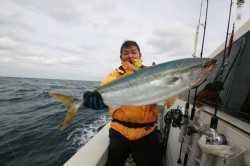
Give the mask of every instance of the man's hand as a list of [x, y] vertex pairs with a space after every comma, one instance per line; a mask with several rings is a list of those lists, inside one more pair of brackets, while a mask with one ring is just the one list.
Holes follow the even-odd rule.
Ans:
[[99, 110], [107, 108], [107, 107], [103, 102], [102, 96], [96, 91], [92, 92], [88, 91], [86, 91], [83, 96], [84, 100], [83, 105], [87, 108], [89, 108], [95, 110]]

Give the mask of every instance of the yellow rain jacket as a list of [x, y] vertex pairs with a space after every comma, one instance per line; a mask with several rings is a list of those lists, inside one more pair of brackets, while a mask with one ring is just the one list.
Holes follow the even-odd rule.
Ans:
[[[157, 104], [151, 104], [153, 105], [141, 106], [123, 106], [113, 112], [110, 111], [110, 114], [113, 118], [123, 122], [127, 122], [144, 124], [147, 123], [156, 122], [158, 118], [158, 109]], [[152, 132], [155, 128], [156, 124], [150, 126], [138, 128], [130, 128], [121, 124], [120, 123], [111, 121], [111, 128], [112, 128], [117, 131], [130, 140], [135, 140], [143, 137], [147, 135]], [[130, 68], [131, 67], [127, 64], [130, 62], [122, 62], [122, 67], [120, 67], [112, 72], [101, 82], [101, 86], [102, 86], [123, 76], [134, 72], [134, 70]], [[142, 67], [142, 61], [140, 60], [134, 60], [134, 65], [138, 67]]]

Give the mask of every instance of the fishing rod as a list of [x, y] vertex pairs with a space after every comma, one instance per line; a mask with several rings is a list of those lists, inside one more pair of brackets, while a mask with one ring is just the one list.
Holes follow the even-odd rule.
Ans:
[[230, 5], [229, 14], [227, 30], [226, 34], [226, 38], [224, 47], [224, 51], [222, 63], [220, 69], [221, 71], [219, 77], [218, 91], [218, 95], [216, 99], [216, 104], [214, 114], [211, 118], [210, 124], [210, 128], [217, 129], [218, 124], [217, 109], [218, 111], [219, 99], [221, 98], [219, 98], [221, 90], [222, 77], [225, 69], [225, 65], [226, 53], [227, 44], [228, 36], [229, 29], [231, 16], [232, 4], [233, 4], [232, 0], [231, 0]]
[[[214, 115], [211, 118], [210, 128], [215, 129], [217, 128], [218, 121], [218, 117], [217, 119], [216, 115], [218, 107], [219, 99], [219, 93], [218, 94], [217, 100], [216, 104], [215, 111]], [[228, 73], [226, 77], [222, 82], [222, 76], [224, 69], [225, 65], [226, 51], [227, 40], [228, 38], [226, 35], [226, 39], [224, 53], [222, 65], [221, 67], [222, 71], [220, 73], [220, 83], [222, 83], [224, 84], [224, 82], [226, 79], [228, 75]], [[208, 4], [208, 0], [207, 1], [206, 17], [205, 22], [204, 29], [204, 33], [202, 47], [200, 57], [202, 57], [203, 53], [204, 42], [206, 29], [207, 19]], [[194, 99], [193, 106], [191, 114], [190, 120], [193, 120], [195, 112], [195, 106], [198, 86], [197, 88], [196, 86], [195, 90], [195, 94]], [[229, 18], [227, 30], [227, 35], [228, 33], [230, 22], [231, 11], [232, 5], [232, 0], [231, 0], [229, 16]], [[183, 165], [185, 166], [187, 165], [188, 153], [188, 152], [185, 154], [184, 163]], [[228, 48], [228, 52], [227, 58], [229, 55], [231, 50], [231, 46], [230, 44], [230, 48]], [[237, 53], [237, 56], [239, 55], [241, 49], [239, 49]], [[219, 90], [220, 92], [221, 88], [220, 86], [223, 84], [219, 84]], [[231, 37], [233, 37], [234, 27], [232, 33]], [[230, 40], [230, 43], [232, 43], [233, 40]], [[234, 59], [234, 61], [235, 61], [237, 57]], [[233, 66], [231, 66], [230, 71], [232, 67]], [[225, 143], [227, 142], [226, 140]]]
[[[201, 50], [200, 55], [201, 58], [203, 55], [204, 44], [206, 31], [207, 22], [207, 18], [208, 8], [209, 1], [207, 0], [206, 13], [205, 17], [204, 28], [203, 37]], [[195, 94], [194, 98], [193, 107], [191, 113], [190, 120], [193, 120], [195, 112], [195, 107], [197, 92], [198, 87], [196, 87], [195, 90]]]
[[[177, 161], [178, 164], [182, 164], [181, 155], [182, 148], [183, 146], [184, 140], [183, 136], [186, 134], [187, 126], [189, 122], [188, 117], [189, 106], [190, 90], [188, 92], [188, 97], [187, 102], [185, 106], [185, 112], [183, 120], [183, 125], [182, 123], [180, 134], [179, 132], [179, 137], [178, 139], [180, 143], [181, 141], [180, 154], [179, 152], [179, 157]], [[199, 20], [197, 25], [195, 37], [194, 44], [194, 52], [192, 56], [195, 57], [196, 57], [196, 50], [198, 42], [199, 29], [201, 17], [202, 10], [203, 0], [201, 0], [200, 11]], [[204, 45], [204, 39], [203, 41], [202, 45]], [[186, 158], [183, 160], [186, 160], [187, 156]], [[187, 153], [186, 151], [185, 155]], [[203, 46], [202, 48], [203, 51]], [[203, 37], [204, 38], [204, 34]]]
[[[204, 44], [206, 31], [207, 22], [208, 8], [209, 0], [207, 0], [206, 10], [205, 19], [203, 33], [202, 47], [201, 48], [200, 57], [204, 56], [203, 55]], [[191, 120], [192, 122], [195, 114], [196, 109], [195, 111], [196, 100], [198, 87], [196, 87], [195, 90], [193, 105], [193, 107], [191, 111], [190, 121]], [[188, 149], [186, 153], [185, 153], [183, 166], [186, 166], [187, 165], [188, 153]], [[202, 4], [203, 0], [201, 0], [201, 7], [202, 9]], [[201, 16], [201, 8], [200, 10], [200, 18]], [[195, 40], [198, 40], [198, 37], [196, 37], [197, 39]], [[200, 23], [200, 19], [199, 17], [199, 21]], [[186, 136], [189, 137], [191, 136]]]
[[181, 165], [182, 163], [181, 156], [182, 148], [184, 141], [184, 140], [183, 136], [185, 135], [187, 128], [188, 123], [189, 123], [188, 119], [189, 103], [190, 93], [190, 89], [188, 92], [188, 97], [185, 107], [185, 111], [183, 119], [183, 123], [181, 125], [181, 129], [179, 133], [179, 139], [178, 137], [179, 142], [181, 142], [180, 152], [179, 153], [179, 157], [177, 161], [177, 163]]

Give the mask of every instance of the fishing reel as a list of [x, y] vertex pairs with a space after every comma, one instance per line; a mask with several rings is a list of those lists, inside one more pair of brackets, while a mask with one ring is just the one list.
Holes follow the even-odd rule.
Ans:
[[183, 124], [181, 123], [182, 121], [183, 113], [181, 109], [179, 108], [175, 108], [177, 109], [172, 109], [169, 111], [167, 113], [164, 118], [164, 120], [166, 124], [171, 124], [172, 122], [172, 127], [179, 127]]
[[196, 128], [192, 126], [188, 126], [187, 129], [187, 135], [191, 136], [193, 133], [197, 133], [201, 134], [206, 135], [207, 141], [208, 144], [217, 145], [227, 145], [229, 141], [228, 137], [222, 134], [218, 133], [215, 129], [211, 128], [201, 129], [196, 129]]

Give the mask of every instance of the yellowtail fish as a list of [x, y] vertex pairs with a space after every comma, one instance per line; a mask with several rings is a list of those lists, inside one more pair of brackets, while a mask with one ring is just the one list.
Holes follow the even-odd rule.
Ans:
[[[92, 92], [96, 91], [102, 96], [104, 104], [109, 107], [110, 111], [114, 111], [120, 107], [125, 105], [134, 106], [139, 106], [148, 105], [164, 101], [181, 93], [190, 89], [198, 86], [203, 83], [216, 66], [216, 60], [208, 58], [185, 58], [164, 63], [140, 69], [133, 66], [133, 70], [138, 70], [132, 74], [127, 75], [116, 80], [104, 86], [97, 88]], [[52, 93], [51, 96], [57, 99], [65, 104], [67, 110], [67, 114], [62, 126], [60, 130], [64, 130], [69, 124], [78, 110], [78, 109], [83, 102], [83, 99], [79, 100], [71, 97], [56, 93]]]

